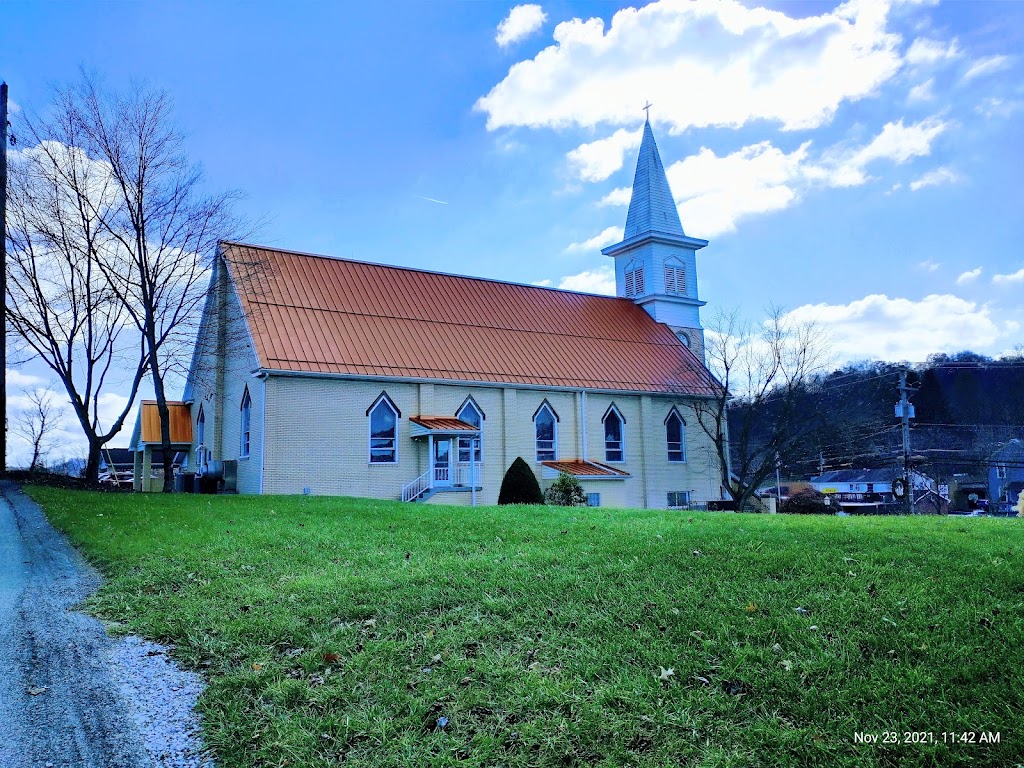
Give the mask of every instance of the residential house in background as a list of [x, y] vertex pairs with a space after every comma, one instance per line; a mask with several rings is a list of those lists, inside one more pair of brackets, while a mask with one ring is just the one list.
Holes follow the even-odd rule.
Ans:
[[[899, 502], [893, 492], [893, 482], [904, 475], [902, 469], [897, 467], [832, 470], [811, 478], [810, 483], [811, 487], [824, 494], [835, 497], [844, 507], [873, 506], [890, 505]], [[938, 487], [933, 479], [922, 473], [912, 469], [911, 476], [915, 500], [922, 500], [931, 495], [937, 494]]]
[[704, 365], [695, 253], [707, 243], [684, 234], [649, 122], [643, 135], [623, 242], [603, 251], [615, 260], [616, 298], [320, 256], [240, 243], [221, 243], [182, 404], [190, 417], [189, 466], [207, 474], [228, 470], [243, 493], [327, 494], [452, 503], [495, 503], [505, 471], [516, 457], [524, 457], [544, 484], [566, 471], [580, 480], [592, 505], [669, 508], [721, 498], [720, 471], [713, 444], [695, 424], [694, 403], [717, 393], [719, 385]]
[[1024, 443], [1019, 439], [1012, 439], [990, 456], [988, 474], [988, 497], [990, 501], [990, 512], [1008, 512], [1017, 504], [1018, 498], [1024, 486]]

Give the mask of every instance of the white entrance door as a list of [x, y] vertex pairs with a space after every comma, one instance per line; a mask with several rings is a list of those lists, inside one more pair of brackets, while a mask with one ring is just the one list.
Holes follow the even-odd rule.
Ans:
[[434, 445], [434, 455], [433, 459], [434, 473], [434, 486], [451, 486], [451, 440], [445, 439], [443, 440], [435, 440]]

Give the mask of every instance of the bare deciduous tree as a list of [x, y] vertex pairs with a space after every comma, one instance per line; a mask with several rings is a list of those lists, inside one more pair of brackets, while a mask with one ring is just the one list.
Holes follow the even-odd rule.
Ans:
[[[73, 113], [58, 107], [50, 119], [38, 122], [23, 114], [19, 131], [29, 148], [16, 154], [11, 164], [9, 185], [7, 321], [31, 353], [43, 361], [55, 374], [66, 391], [73, 410], [87, 438], [89, 449], [85, 478], [95, 483], [98, 477], [101, 447], [119, 432], [130, 410], [148, 366], [148, 354], [140, 341], [124, 331], [126, 311], [107, 275], [99, 268], [100, 260], [114, 245], [101, 220], [115, 204], [108, 171], [79, 148], [83, 140]], [[108, 424], [100, 425], [100, 399], [109, 390], [112, 374], [123, 387], [127, 383], [128, 396], [123, 408]]]
[[105, 94], [92, 78], [85, 77], [80, 87], [69, 94], [68, 105], [86, 137], [90, 153], [107, 164], [118, 201], [102, 219], [104, 230], [118, 244], [99, 263], [142, 339], [159, 412], [164, 469], [164, 492], [173, 490], [173, 457], [166, 389], [167, 375], [175, 371], [182, 374], [209, 284], [212, 259], [219, 240], [235, 236], [238, 224], [231, 211], [236, 194], [207, 195], [202, 189], [202, 171], [183, 154], [183, 135], [172, 119], [169, 95], [137, 86], [125, 95]]
[[698, 426], [712, 441], [722, 473], [722, 484], [740, 509], [747, 506], [758, 487], [774, 473], [778, 462], [786, 462], [813, 436], [819, 426], [816, 414], [804, 412], [802, 394], [828, 364], [826, 339], [822, 330], [812, 323], [793, 323], [780, 309], [773, 309], [763, 323], [753, 324], [743, 322], [736, 311], [719, 313], [707, 331], [706, 353], [708, 365], [724, 387], [715, 396], [696, 401], [695, 409]]
[[35, 471], [46, 458], [52, 446], [62, 409], [58, 401], [58, 396], [50, 387], [39, 389], [28, 389], [23, 392], [29, 403], [29, 407], [23, 410], [15, 421], [14, 432], [24, 438], [32, 448], [32, 455], [28, 469]]
[[[169, 95], [137, 86], [122, 95], [104, 91], [93, 77], [84, 75], [80, 84], [59, 90], [51, 121], [26, 124], [28, 137], [35, 143], [28, 156], [43, 158], [45, 195], [38, 192], [40, 184], [26, 184], [22, 204], [29, 214], [21, 241], [14, 243], [21, 256], [21, 282], [12, 293], [14, 307], [29, 299], [12, 323], [34, 351], [48, 362], [65, 384], [90, 442], [89, 479], [98, 475], [99, 447], [119, 430], [147, 372], [151, 377], [161, 423], [165, 492], [173, 489], [171, 437], [167, 391], [168, 376], [184, 373], [210, 280], [212, 260], [218, 240], [239, 235], [231, 209], [235, 194], [207, 195], [202, 189], [202, 171], [183, 152], [183, 135], [172, 119]], [[95, 413], [87, 420], [81, 403], [95, 402], [113, 362], [130, 360], [130, 401], [107, 433], [99, 434]], [[131, 355], [126, 354], [127, 339], [135, 345]]]

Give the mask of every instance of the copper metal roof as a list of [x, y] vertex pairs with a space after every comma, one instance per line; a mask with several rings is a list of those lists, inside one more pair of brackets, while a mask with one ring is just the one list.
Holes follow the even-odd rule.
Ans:
[[392, 377], [699, 395], [712, 393], [717, 385], [702, 363], [666, 328], [629, 300], [303, 254], [235, 243], [222, 243], [222, 249], [240, 297], [261, 367], [271, 370], [377, 377]]
[[619, 477], [630, 477], [629, 473], [622, 471], [599, 462], [576, 459], [557, 461], [542, 461], [542, 465], [556, 471], [578, 476]]
[[463, 431], [475, 433], [479, 431], [478, 428], [468, 423], [452, 417], [422, 416], [411, 416], [410, 421], [423, 427], [429, 430], [439, 430], [448, 432], [459, 431]]
[[[192, 423], [189, 404], [177, 401], [168, 401], [170, 420], [170, 438], [172, 444], [190, 444], [192, 440]], [[141, 407], [141, 443], [161, 443], [159, 414], [156, 401], [150, 400], [143, 400]]]

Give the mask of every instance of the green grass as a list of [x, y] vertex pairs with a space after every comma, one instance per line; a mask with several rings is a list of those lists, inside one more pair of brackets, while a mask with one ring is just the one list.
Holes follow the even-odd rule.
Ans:
[[[1024, 528], [1020, 520], [936, 518], [826, 518], [551, 508], [452, 508], [350, 499], [93, 494], [33, 488], [49, 515], [109, 578], [87, 609], [131, 632], [176, 645], [175, 657], [206, 675], [210, 685], [201, 700], [206, 739], [220, 766], [436, 766], [562, 766], [1011, 765], [1024, 759]], [[932, 731], [937, 744], [897, 746], [854, 744], [854, 732], [889, 732]], [[945, 746], [942, 732], [1000, 732], [998, 745]]]

